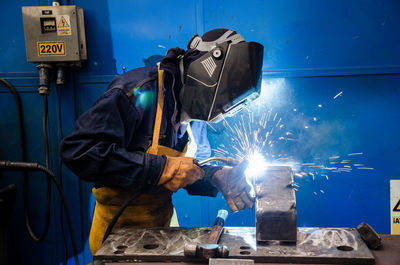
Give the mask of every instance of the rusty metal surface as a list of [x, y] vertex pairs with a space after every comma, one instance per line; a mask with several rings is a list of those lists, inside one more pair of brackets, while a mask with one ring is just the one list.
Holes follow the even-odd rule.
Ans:
[[[255, 227], [227, 227], [219, 242], [229, 247], [230, 251], [229, 258], [240, 259], [251, 259], [258, 263], [270, 262], [289, 263], [326, 263], [349, 264], [373, 264], [375, 259], [355, 229], [337, 228], [299, 228], [297, 239], [297, 244], [290, 244], [282, 245], [277, 242], [261, 245], [256, 243]], [[154, 262], [207, 262], [195, 258], [185, 257], [183, 253], [184, 245], [188, 243], [206, 243], [210, 228], [123, 228], [110, 235], [106, 241], [94, 256], [94, 261]], [[340, 248], [353, 250], [348, 251], [340, 250]]]
[[290, 167], [282, 166], [273, 166], [268, 168], [264, 174], [256, 180], [256, 201], [255, 205], [256, 215], [256, 236], [258, 241], [265, 241], [276, 240], [288, 242], [296, 242], [297, 230], [297, 218], [296, 201], [293, 183], [293, 175]]

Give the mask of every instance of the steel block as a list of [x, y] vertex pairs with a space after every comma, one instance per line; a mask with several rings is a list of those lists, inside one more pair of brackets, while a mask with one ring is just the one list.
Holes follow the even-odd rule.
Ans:
[[289, 242], [296, 242], [297, 238], [297, 218], [296, 201], [293, 183], [293, 174], [290, 167], [282, 166], [272, 166], [268, 168], [263, 176], [258, 177], [255, 184], [256, 184], [256, 237], [257, 241], [270, 241], [275, 240]]

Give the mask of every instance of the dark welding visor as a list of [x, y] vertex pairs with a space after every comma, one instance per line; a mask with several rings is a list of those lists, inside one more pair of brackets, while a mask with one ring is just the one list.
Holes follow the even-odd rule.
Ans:
[[255, 42], [241, 42], [243, 43], [234, 44], [229, 46], [228, 53], [220, 75], [220, 77], [216, 91], [214, 101], [208, 118], [209, 122], [221, 115], [227, 114], [233, 114], [239, 111], [242, 107], [255, 99], [259, 96], [261, 88], [261, 80], [263, 57], [263, 46]]
[[237, 112], [245, 105], [259, 96], [261, 88], [261, 78], [263, 58], [263, 46], [255, 42], [242, 42], [234, 44], [227, 42], [219, 45], [192, 63], [190, 65], [187, 72], [186, 81], [181, 91], [180, 97], [182, 105], [182, 109], [193, 119], [199, 119], [207, 121], [215, 121], [227, 114], [232, 114]]

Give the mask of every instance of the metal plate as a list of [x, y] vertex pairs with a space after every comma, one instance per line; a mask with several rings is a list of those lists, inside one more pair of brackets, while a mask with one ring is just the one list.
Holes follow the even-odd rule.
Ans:
[[248, 259], [228, 259], [216, 258], [218, 259], [211, 258], [209, 261], [209, 265], [254, 265], [254, 260]]
[[297, 214], [295, 193], [293, 187], [293, 177], [292, 168], [285, 166], [270, 166], [261, 177], [258, 178], [256, 182], [256, 201], [255, 205], [256, 211], [256, 235], [257, 241], [263, 241], [276, 240], [288, 242], [296, 242], [297, 230]]
[[[366, 264], [373, 264], [375, 259], [355, 229], [343, 228], [300, 228], [297, 237], [297, 244], [285, 245], [273, 242], [266, 245], [256, 244], [255, 233], [255, 227], [227, 227], [219, 242], [228, 246], [230, 250], [229, 258], [240, 259], [251, 259], [258, 263], [265, 262], [310, 263]], [[127, 261], [131, 262], [144, 261], [158, 262], [175, 261], [195, 261], [195, 259], [183, 256], [183, 251], [185, 243], [206, 243], [210, 228], [123, 228], [110, 235], [106, 241], [94, 256], [94, 260], [101, 261]], [[344, 249], [354, 249], [349, 251], [339, 250], [342, 245]]]

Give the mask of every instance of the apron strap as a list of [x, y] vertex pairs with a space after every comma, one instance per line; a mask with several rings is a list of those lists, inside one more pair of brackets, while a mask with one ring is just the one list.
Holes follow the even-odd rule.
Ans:
[[160, 70], [160, 65], [158, 65], [158, 88], [157, 107], [156, 114], [153, 133], [153, 138], [151, 147], [147, 150], [147, 153], [155, 155], [159, 154], [158, 153], [159, 136], [160, 132], [162, 117], [164, 103], [163, 84], [163, 78], [164, 70]]

